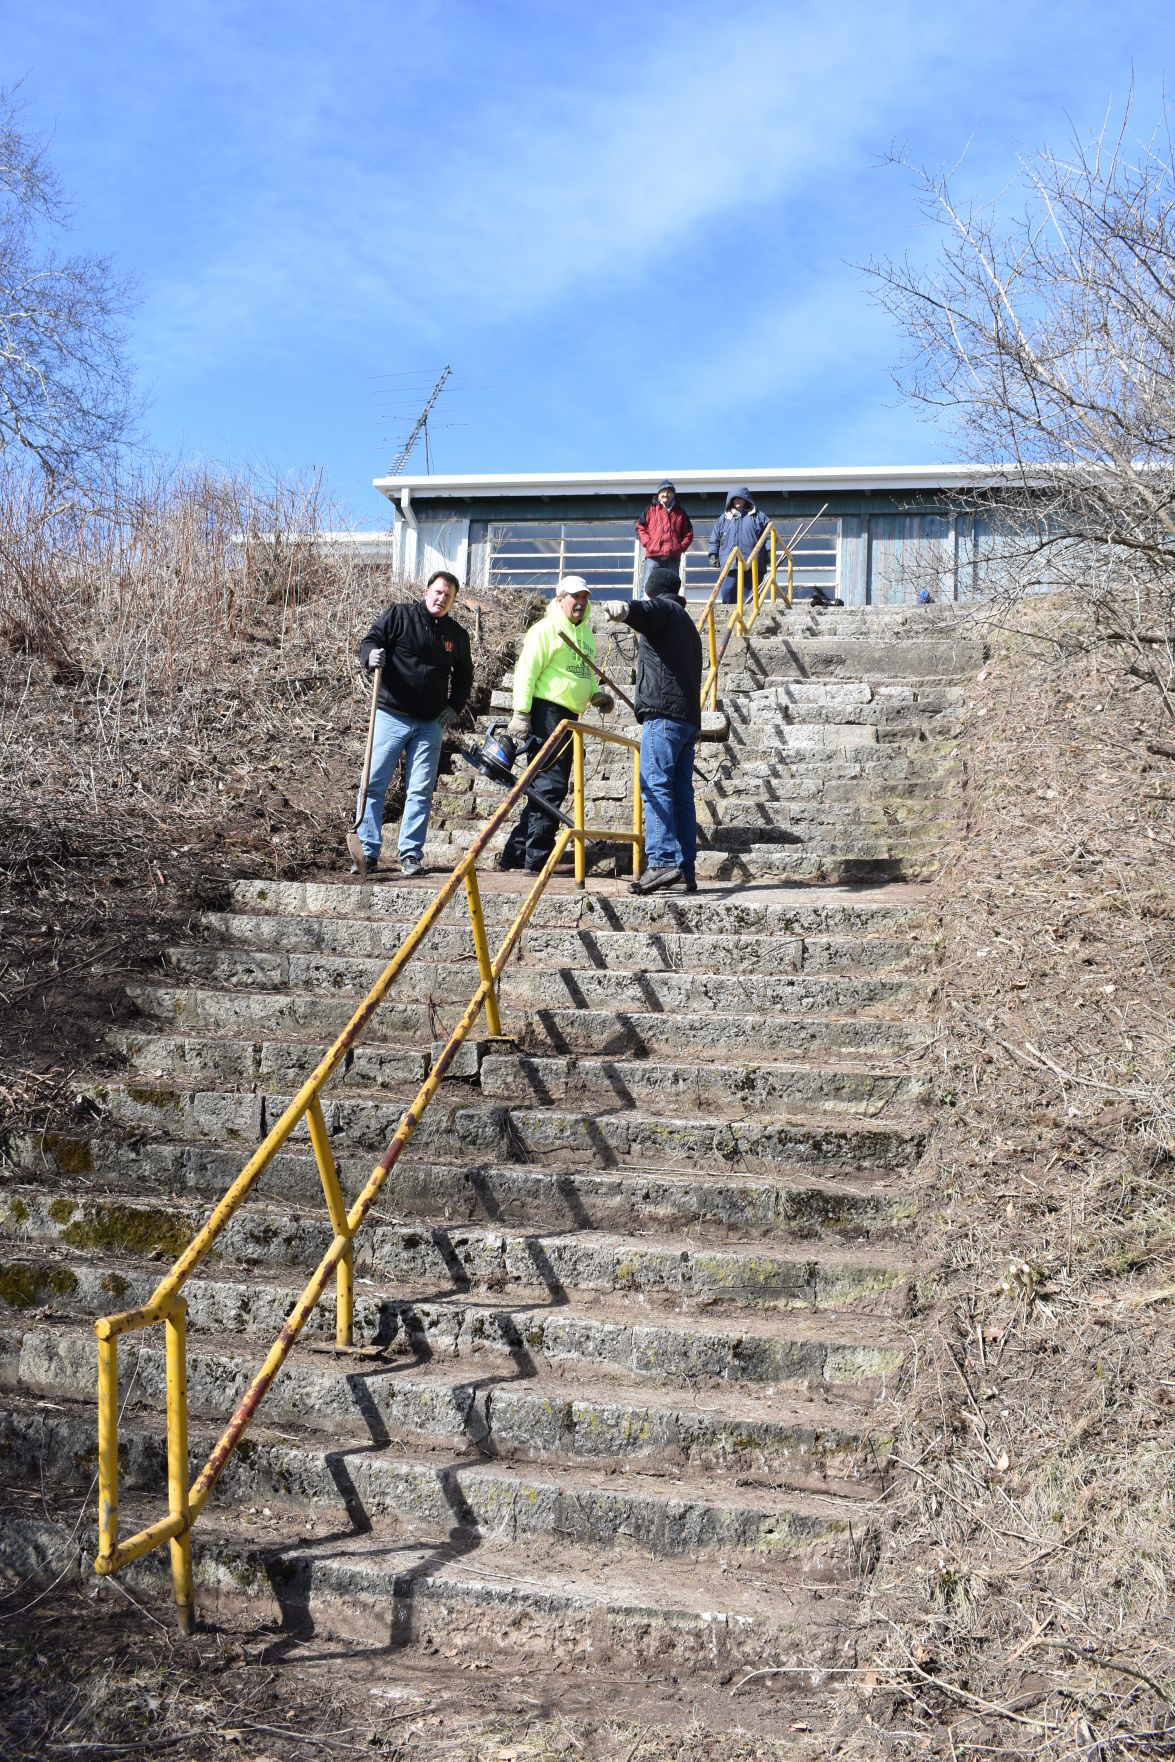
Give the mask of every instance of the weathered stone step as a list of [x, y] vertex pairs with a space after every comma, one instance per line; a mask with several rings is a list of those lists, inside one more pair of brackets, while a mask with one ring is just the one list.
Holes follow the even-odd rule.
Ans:
[[[822, 972], [872, 971], [899, 967], [909, 956], [911, 938], [907, 935], [763, 935], [757, 932], [721, 934], [611, 930], [595, 924], [574, 929], [543, 928], [524, 932], [513, 963], [540, 962], [546, 966], [592, 966], [625, 971], [694, 970], [716, 973], [777, 973], [782, 970]], [[206, 913], [200, 922], [212, 944], [244, 949], [323, 953], [389, 959], [400, 947], [411, 925], [402, 920], [320, 917], [280, 917], [274, 914]], [[469, 921], [451, 912], [431, 931], [422, 956], [446, 963], [475, 957]]]
[[[793, 1237], [822, 1232], [850, 1232], [861, 1236], [910, 1224], [916, 1211], [903, 1178], [893, 1179], [881, 1171], [822, 1170], [820, 1176], [782, 1172], [770, 1179], [723, 1172], [634, 1173], [548, 1170], [531, 1164], [448, 1164], [420, 1154], [412, 1144], [398, 1165], [393, 1190], [397, 1217], [502, 1224], [560, 1230], [577, 1227], [636, 1233], [649, 1229], [706, 1229], [713, 1237], [732, 1230], [745, 1239], [786, 1228]], [[51, 1170], [69, 1171], [69, 1197], [104, 1201], [114, 1192], [157, 1196], [160, 1191], [219, 1198], [240, 1172], [245, 1150], [179, 1143], [54, 1136], [16, 1138], [10, 1148], [11, 1163], [28, 1177], [43, 1177]], [[266, 1172], [262, 1193], [271, 1203], [278, 1198], [314, 1208], [321, 1203], [321, 1181], [309, 1150], [284, 1150]], [[369, 1158], [343, 1154], [337, 1163], [344, 1193], [353, 1200], [370, 1175]]]
[[[589, 1230], [525, 1235], [468, 1225], [437, 1227], [376, 1223], [356, 1245], [356, 1268], [407, 1283], [435, 1280], [441, 1289], [502, 1290], [510, 1286], [561, 1294], [570, 1289], [643, 1292], [748, 1305], [824, 1307], [863, 1301], [900, 1314], [905, 1307], [909, 1273], [889, 1249], [849, 1248], [812, 1238], [804, 1242], [687, 1248]], [[205, 1211], [172, 1200], [165, 1208], [128, 1195], [107, 1201], [59, 1198], [51, 1201], [27, 1190], [17, 1197], [25, 1216], [12, 1226], [12, 1239], [25, 1246], [41, 1240], [71, 1247], [117, 1246], [126, 1252], [135, 1244], [163, 1258], [176, 1257], [205, 1221]], [[314, 1268], [331, 1241], [326, 1216], [256, 1201], [224, 1227], [216, 1252], [217, 1262]], [[12, 1194], [5, 1201], [12, 1220]]]
[[[908, 1070], [802, 1064], [714, 1064], [698, 1067], [644, 1060], [599, 1059], [486, 1052], [475, 1042], [470, 1062], [448, 1078], [467, 1076], [484, 1098], [520, 1102], [554, 1102], [607, 1112], [634, 1105], [650, 1112], [676, 1112], [687, 1106], [752, 1114], [788, 1107], [826, 1107], [839, 1111], [878, 1113], [894, 1102], [920, 1098], [925, 1083]], [[139, 1034], [113, 1034], [110, 1041], [153, 1082], [163, 1079], [193, 1085], [298, 1086], [314, 1065], [314, 1052], [303, 1043]], [[344, 1082], [348, 1090], [378, 1089], [409, 1102], [432, 1064], [428, 1050], [359, 1047]]]
[[[881, 972], [860, 976], [781, 971], [775, 976], [720, 974], [703, 971], [629, 971], [592, 966], [552, 968], [512, 961], [500, 976], [499, 995], [503, 1007], [569, 1007], [694, 1012], [706, 1008], [727, 1013], [757, 1011], [842, 1011], [910, 1003], [925, 990], [924, 982], [914, 976]], [[283, 990], [348, 993], [360, 1001], [380, 977], [387, 962], [370, 958], [187, 946], [167, 950], [167, 966], [172, 973], [233, 990]], [[400, 974], [395, 987], [396, 1002], [466, 1003], [478, 985], [474, 959], [457, 963], [429, 960], [426, 947]]]
[[[694, 1115], [688, 1119], [627, 1109], [609, 1114], [485, 1102], [468, 1091], [441, 1096], [428, 1109], [412, 1140], [417, 1152], [453, 1161], [464, 1154], [485, 1161], [547, 1160], [550, 1168], [615, 1168], [625, 1164], [653, 1169], [686, 1166], [738, 1167], [749, 1172], [787, 1165], [808, 1168], [832, 1162], [857, 1169], [901, 1167], [918, 1159], [926, 1129], [896, 1111], [887, 1120], [802, 1114], [728, 1117]], [[243, 1095], [233, 1091], [180, 1089], [155, 1081], [150, 1084], [94, 1084], [88, 1092], [107, 1119], [119, 1126], [156, 1135], [227, 1142], [248, 1148], [261, 1140], [289, 1103], [287, 1092]], [[323, 1105], [336, 1154], [344, 1148], [374, 1157], [391, 1140], [404, 1111], [395, 1097], [353, 1095], [328, 1089]]]
[[[332, 1528], [370, 1530], [377, 1521], [406, 1527], [416, 1540], [431, 1529], [433, 1543], [461, 1537], [475, 1546], [489, 1533], [513, 1539], [547, 1537], [621, 1556], [669, 1560], [732, 1551], [756, 1556], [757, 1569], [780, 1582], [797, 1573], [830, 1578], [849, 1570], [848, 1526], [855, 1513], [853, 1502], [821, 1492], [725, 1490], [712, 1474], [701, 1480], [685, 1471], [676, 1487], [634, 1475], [610, 1476], [579, 1464], [573, 1470], [452, 1461], [452, 1453], [435, 1446], [431, 1454], [416, 1439], [410, 1460], [355, 1436], [326, 1449], [309, 1439], [280, 1442], [270, 1427], [257, 1433], [230, 1461], [214, 1496], [223, 1521], [233, 1504], [264, 1502], [305, 1534], [307, 1515]], [[120, 1428], [120, 1503], [129, 1517], [136, 1493], [157, 1496], [167, 1477], [157, 1436], [125, 1418]], [[85, 1492], [87, 1469], [76, 1464], [92, 1429], [79, 1417], [73, 1421], [50, 1421], [42, 1431], [44, 1468], [57, 1482]], [[0, 1437], [12, 1450], [17, 1473], [35, 1464], [39, 1428], [34, 1420], [9, 1422]], [[211, 1449], [216, 1434], [194, 1420], [191, 1426], [192, 1455], [198, 1459]]]
[[[866, 891], [829, 888], [796, 895], [781, 887], [717, 889], [705, 896], [655, 895], [643, 897], [629, 895], [622, 884], [601, 881], [587, 894], [555, 881], [537, 903], [532, 928], [591, 928], [638, 933], [805, 935], [899, 934], [922, 918], [927, 901], [922, 890], [913, 888], [895, 898], [893, 889]], [[343, 881], [237, 882], [230, 889], [235, 908], [249, 913], [396, 920], [411, 928], [423, 910], [421, 889], [396, 879], [366, 887]], [[482, 880], [482, 906], [487, 925], [509, 925], [518, 911], [524, 889], [521, 875], [489, 875]], [[460, 919], [464, 908], [455, 900], [448, 909]]]
[[[948, 806], [945, 792], [929, 793], [924, 785], [918, 794], [910, 793], [910, 784], [879, 790], [876, 784], [862, 780], [853, 799], [835, 799], [810, 786], [806, 797], [776, 781], [763, 780], [758, 786], [740, 784], [740, 792], [696, 797], [695, 806], [699, 824], [822, 824], [847, 828], [868, 823], [884, 824], [892, 820], [918, 822], [945, 813]], [[449, 798], [434, 807], [431, 824], [461, 824], [470, 828], [483, 825], [497, 804], [491, 799], [469, 794]], [[626, 825], [632, 817], [630, 798], [593, 800], [589, 816], [594, 825]]]
[[[677, 1561], [661, 1566], [615, 1559], [601, 1575], [599, 1553], [545, 1538], [508, 1545], [500, 1540], [418, 1542], [380, 1532], [319, 1540], [307, 1532], [290, 1543], [286, 1523], [260, 1515], [252, 1521], [253, 1541], [206, 1512], [194, 1528], [192, 1548], [198, 1620], [231, 1626], [243, 1618], [275, 1628], [312, 1623], [312, 1631], [380, 1648], [413, 1644], [496, 1669], [527, 1666], [583, 1671], [586, 1659], [603, 1656], [671, 1689], [683, 1671], [725, 1683], [733, 1669], [762, 1667], [807, 1684], [814, 1669], [842, 1663], [846, 1611], [830, 1588], [789, 1587], [784, 1595], [749, 1564]], [[97, 1536], [93, 1525], [77, 1523], [76, 1498], [44, 1519], [10, 1518], [3, 1531], [4, 1560], [15, 1580], [88, 1585]], [[140, 1595], [167, 1598], [169, 1588], [167, 1552], [163, 1549], [128, 1567], [120, 1577]]]
[[862, 791], [887, 793], [920, 788], [932, 796], [953, 788], [960, 774], [955, 749], [913, 743], [908, 751], [876, 744], [859, 747], [850, 756], [836, 756], [818, 748], [758, 751], [746, 749], [726, 755], [708, 775], [707, 780], [748, 791], [763, 783], [774, 783], [798, 800], [807, 790], [819, 795], [824, 789], [845, 791], [850, 800]]
[[[833, 857], [843, 854], [890, 854], [891, 849], [920, 849], [930, 844], [941, 848], [944, 824], [938, 815], [920, 814], [911, 818], [895, 812], [841, 821], [824, 817], [792, 824], [786, 815], [766, 814], [743, 824], [725, 817], [715, 823], [697, 822], [698, 851], [738, 849], [759, 844], [803, 845], [804, 849]], [[481, 822], [451, 815], [431, 822], [424, 850], [426, 863], [452, 868], [468, 848]], [[619, 824], [625, 816], [604, 811], [591, 821], [598, 831]], [[506, 832], [493, 836], [487, 848], [495, 854], [506, 842]], [[626, 851], [623, 860], [627, 866], [631, 860]]]
[[[821, 817], [796, 822], [773, 816], [746, 824], [723, 822], [711, 825], [698, 822], [698, 850], [736, 850], [800, 846], [807, 852], [836, 858], [848, 855], [859, 857], [919, 853], [928, 848], [941, 849], [943, 840], [942, 821], [934, 815], [919, 815], [910, 821], [894, 811], [891, 815], [883, 813], [877, 818], [841, 823]], [[468, 834], [463, 834], [461, 842], [468, 845]]]
[[899, 683], [960, 681], [980, 670], [985, 658], [985, 643], [973, 637], [933, 640], [902, 639], [899, 643], [862, 636], [840, 636], [825, 626], [818, 635], [752, 638], [743, 665], [738, 656], [721, 685], [724, 701], [741, 691], [755, 691], [767, 680], [848, 680], [873, 684], [890, 681]]
[[785, 877], [794, 880], [810, 877], [823, 882], [838, 880], [846, 884], [859, 880], [875, 885], [884, 880], [905, 881], [929, 880], [936, 872], [943, 848], [943, 840], [861, 839], [831, 843], [805, 842], [795, 844], [754, 842], [746, 846], [699, 853], [698, 876], [703, 876], [706, 858], [714, 865], [708, 872], [727, 879], [743, 875], [750, 881]]
[[[757, 1015], [624, 1009], [527, 1008], [511, 999], [503, 1014], [503, 1029], [529, 1050], [642, 1057], [666, 1054], [681, 1058], [751, 1050], [762, 1058], [866, 1053], [890, 1056], [924, 1045], [931, 1031], [907, 1015], [899, 1020], [877, 1013], [875, 1006], [861, 1006], [860, 1013], [842, 1017], [816, 1012]], [[248, 1034], [251, 1043], [270, 1033], [306, 1036], [309, 1058], [304, 1075], [350, 1020], [359, 997], [259, 991], [250, 993], [134, 984], [130, 992], [149, 1017], [201, 1034]], [[406, 1040], [416, 1048], [433, 1045], [437, 1028], [451, 1022], [447, 1011], [441, 1024], [428, 1002], [404, 1003], [393, 992], [365, 1031], [361, 1047], [374, 1049]]]
[[[857, 1307], [844, 1319], [834, 1311], [760, 1308], [726, 1314], [712, 1303], [646, 1292], [635, 1306], [632, 1294], [589, 1291], [519, 1302], [506, 1293], [438, 1292], [433, 1282], [416, 1291], [361, 1273], [355, 1285], [354, 1335], [357, 1348], [376, 1350], [396, 1366], [396, 1387], [409, 1362], [432, 1371], [449, 1361], [497, 1388], [505, 1365], [527, 1377], [573, 1377], [577, 1388], [607, 1377], [615, 1400], [649, 1401], [649, 1386], [688, 1384], [693, 1396], [739, 1388], [739, 1414], [761, 1397], [759, 1419], [782, 1417], [778, 1390], [836, 1390], [836, 1398], [870, 1401], [900, 1367], [905, 1349], [890, 1320]], [[66, 1356], [59, 1329], [44, 1326], [47, 1315], [84, 1321], [147, 1302], [167, 1263], [128, 1259], [118, 1243], [31, 1257], [27, 1245], [5, 1261], [0, 1296], [9, 1311], [0, 1330], [0, 1369], [12, 1386], [46, 1390], [56, 1379], [62, 1393], [82, 1399], [94, 1389], [95, 1346], [89, 1327], [76, 1334]], [[231, 1334], [235, 1341], [255, 1340], [260, 1357], [279, 1332], [303, 1286], [277, 1268], [257, 1265], [246, 1275], [202, 1269], [184, 1286], [190, 1336]], [[295, 1354], [333, 1352], [334, 1309], [329, 1297], [312, 1312]], [[162, 1253], [172, 1245], [161, 1229]]]

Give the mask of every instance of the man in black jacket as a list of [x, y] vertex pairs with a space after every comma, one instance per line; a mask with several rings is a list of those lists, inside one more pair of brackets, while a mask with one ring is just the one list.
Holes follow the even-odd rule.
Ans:
[[607, 601], [602, 608], [607, 620], [627, 623], [640, 634], [637, 663], [636, 712], [641, 725], [640, 781], [645, 820], [646, 872], [629, 889], [638, 895], [676, 886], [688, 893], [697, 892], [695, 873], [697, 833], [693, 786], [694, 750], [701, 723], [700, 699], [703, 661], [701, 637], [679, 595], [680, 579], [669, 569], [657, 569], [645, 583], [645, 602]]
[[430, 576], [422, 600], [392, 604], [372, 626], [359, 647], [360, 666], [380, 675], [369, 787], [361, 825], [347, 840], [354, 862], [353, 872], [363, 876], [377, 867], [381, 844], [385, 795], [402, 753], [406, 761], [407, 793], [398, 838], [400, 872], [407, 877], [421, 873], [423, 847], [439, 764], [443, 733], [455, 721], [468, 700], [474, 675], [467, 631], [448, 615], [460, 586], [454, 575], [441, 569]]

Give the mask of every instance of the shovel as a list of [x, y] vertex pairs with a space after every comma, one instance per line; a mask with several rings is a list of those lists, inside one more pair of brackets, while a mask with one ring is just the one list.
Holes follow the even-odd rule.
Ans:
[[366, 859], [358, 834], [366, 809], [369, 788], [379, 685], [381, 676], [379, 668], [372, 672], [372, 687], [369, 719], [364, 758], [356, 806], [355, 825], [346, 838], [346, 847], [352, 859], [358, 867], [360, 879], [366, 878]]

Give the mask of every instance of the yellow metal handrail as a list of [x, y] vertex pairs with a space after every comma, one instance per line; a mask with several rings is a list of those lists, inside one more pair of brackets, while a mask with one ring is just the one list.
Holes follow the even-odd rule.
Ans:
[[[98, 1376], [99, 1575], [109, 1575], [166, 1542], [170, 1543], [174, 1588], [181, 1631], [191, 1632], [195, 1612], [189, 1532], [334, 1272], [336, 1281], [336, 1344], [345, 1349], [353, 1343], [353, 1239], [484, 1006], [490, 1035], [501, 1035], [497, 981], [567, 845], [574, 841], [575, 881], [585, 884], [587, 838], [632, 843], [634, 872], [639, 874], [643, 837], [637, 741], [569, 718], [557, 725], [436, 894], [357, 1011], [145, 1305], [97, 1320]], [[186, 1302], [179, 1292], [304, 1117], [335, 1235], [194, 1483], [189, 1481], [187, 1409]], [[321, 1092], [463, 882], [481, 981], [351, 1210], [345, 1206], [322, 1109]], [[118, 1339], [161, 1321], [165, 1327], [169, 1514], [123, 1542], [118, 1539]], [[569, 736], [573, 745], [574, 827], [560, 827], [551, 853], [495, 955], [490, 956], [476, 872], [477, 861], [534, 778]], [[631, 749], [634, 765], [632, 832], [585, 827], [584, 738]]]
[[[575, 882], [585, 886], [587, 839], [632, 843], [634, 875], [640, 872], [643, 838], [638, 741], [567, 717], [556, 726], [438, 891], [358, 1009], [144, 1306], [97, 1319], [98, 1380], [99, 1575], [110, 1575], [168, 1541], [180, 1630], [189, 1633], [195, 1620], [190, 1531], [312, 1311], [335, 1274], [337, 1347], [348, 1349], [353, 1339], [353, 1240], [483, 1008], [490, 1036], [501, 1036], [497, 982], [567, 845], [574, 842]], [[195, 1481], [189, 1480], [186, 1339], [187, 1304], [180, 1291], [303, 1119], [307, 1126], [333, 1233], [332, 1240]], [[321, 1093], [362, 1034], [398, 977], [463, 884], [481, 981], [351, 1209], [345, 1205], [322, 1108]], [[118, 1340], [158, 1323], [164, 1324], [169, 1514], [120, 1543], [118, 1495]], [[495, 955], [489, 952], [476, 868], [492, 837], [566, 738], [572, 739], [573, 827], [560, 827], [552, 850]], [[727, 559], [702, 612], [699, 628], [707, 633], [710, 665], [700, 697], [716, 708], [718, 673], [732, 635], [748, 636], [765, 602], [777, 600], [779, 553], [787, 558], [787, 603], [793, 598], [793, 561], [789, 546], [770, 523], [746, 559], [736, 549]], [[585, 827], [584, 738], [631, 749], [634, 769], [632, 831]], [[728, 626], [719, 642], [715, 604], [733, 565], [736, 571], [736, 595]], [[760, 587], [758, 557], [769, 541], [769, 579]], [[746, 571], [750, 571], [751, 612], [745, 612]]]

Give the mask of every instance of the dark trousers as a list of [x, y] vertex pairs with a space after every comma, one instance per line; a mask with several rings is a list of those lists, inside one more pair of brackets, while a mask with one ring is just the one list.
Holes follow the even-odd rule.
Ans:
[[[553, 847], [560, 823], [528, 799], [505, 847], [504, 860], [516, 867], [520, 863], [528, 870], [537, 870], [543, 866]], [[568, 790], [573, 760], [573, 743], [569, 734], [554, 757], [536, 777], [531, 786], [535, 795], [555, 809], [561, 807]], [[541, 746], [561, 720], [574, 717], [573, 712], [548, 700], [534, 698], [531, 708], [531, 737]]]

